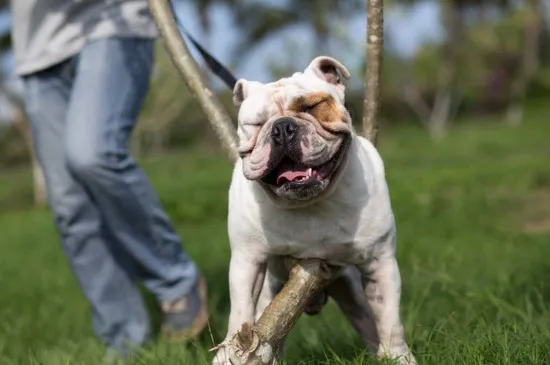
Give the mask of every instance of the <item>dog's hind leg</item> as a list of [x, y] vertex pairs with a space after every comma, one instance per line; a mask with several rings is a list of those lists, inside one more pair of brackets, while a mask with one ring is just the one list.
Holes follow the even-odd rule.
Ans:
[[359, 334], [367, 347], [372, 353], [376, 354], [379, 341], [375, 323], [371, 311], [364, 293], [360, 271], [355, 266], [348, 266], [342, 272], [339, 277], [328, 286], [326, 291], [336, 302], [351, 324]]
[[400, 317], [399, 309], [401, 292], [401, 279], [397, 262], [393, 254], [381, 254], [377, 259], [358, 267], [361, 274], [364, 288], [365, 297], [372, 311], [376, 326], [379, 338], [378, 357], [380, 358], [388, 356], [397, 359], [397, 364], [402, 365], [415, 365], [416, 361], [405, 340], [405, 335], [403, 326]]

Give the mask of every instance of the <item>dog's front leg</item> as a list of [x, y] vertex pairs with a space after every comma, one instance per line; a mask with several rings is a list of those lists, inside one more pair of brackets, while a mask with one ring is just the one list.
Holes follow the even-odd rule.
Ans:
[[[223, 343], [227, 343], [241, 327], [244, 322], [254, 325], [254, 319], [255, 309], [263, 283], [267, 264], [266, 257], [259, 257], [248, 252], [238, 251], [232, 251], [230, 263], [229, 275], [230, 303], [231, 306], [227, 334]], [[226, 349], [222, 347], [217, 353], [213, 361], [213, 365], [224, 365], [229, 364], [229, 357]]]
[[396, 259], [393, 255], [388, 253], [381, 256], [367, 264], [359, 266], [364, 284], [364, 288], [368, 303], [371, 308], [376, 326], [379, 340], [378, 357], [380, 358], [388, 356], [396, 359], [398, 364], [409, 365], [416, 364], [416, 360], [410, 351], [406, 343], [404, 336], [404, 329], [401, 322], [399, 310], [401, 293], [401, 279], [399, 270]]

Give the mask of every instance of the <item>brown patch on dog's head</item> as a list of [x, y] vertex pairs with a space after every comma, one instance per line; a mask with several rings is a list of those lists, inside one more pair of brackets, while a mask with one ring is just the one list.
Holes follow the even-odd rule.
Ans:
[[308, 113], [314, 117], [318, 121], [322, 124], [329, 124], [338, 121], [342, 121], [344, 117], [335, 100], [332, 96], [325, 92], [316, 92], [296, 98], [289, 107], [289, 110], [298, 113]]

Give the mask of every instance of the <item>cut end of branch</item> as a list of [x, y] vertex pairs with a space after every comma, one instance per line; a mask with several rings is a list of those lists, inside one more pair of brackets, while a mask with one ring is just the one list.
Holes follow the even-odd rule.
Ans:
[[242, 353], [249, 353], [254, 352], [260, 343], [260, 339], [257, 333], [249, 323], [243, 323], [240, 331], [235, 335], [231, 341], [231, 344], [238, 350]]

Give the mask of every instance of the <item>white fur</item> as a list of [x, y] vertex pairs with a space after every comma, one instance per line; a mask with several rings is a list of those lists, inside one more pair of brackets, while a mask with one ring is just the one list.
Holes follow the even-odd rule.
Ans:
[[[243, 164], [241, 159], [235, 164], [229, 194], [228, 230], [231, 248], [231, 259], [229, 276], [231, 308], [226, 341], [230, 339], [244, 322], [254, 323], [273, 296], [269, 285], [271, 281], [286, 280], [288, 272], [279, 270], [281, 257], [312, 258], [322, 259], [345, 268], [341, 277], [326, 290], [337, 302], [370, 349], [377, 352], [379, 356], [387, 355], [399, 358], [399, 364], [417, 364], [404, 339], [404, 332], [399, 313], [399, 306], [401, 291], [401, 280], [395, 256], [396, 240], [396, 229], [382, 159], [374, 146], [368, 140], [354, 135], [339, 179], [330, 194], [311, 204], [292, 209], [276, 204], [256, 181], [247, 180], [243, 173]], [[212, 364], [229, 364], [225, 350], [221, 348]], [[300, 74], [297, 79], [298, 85], [313, 76]]]

